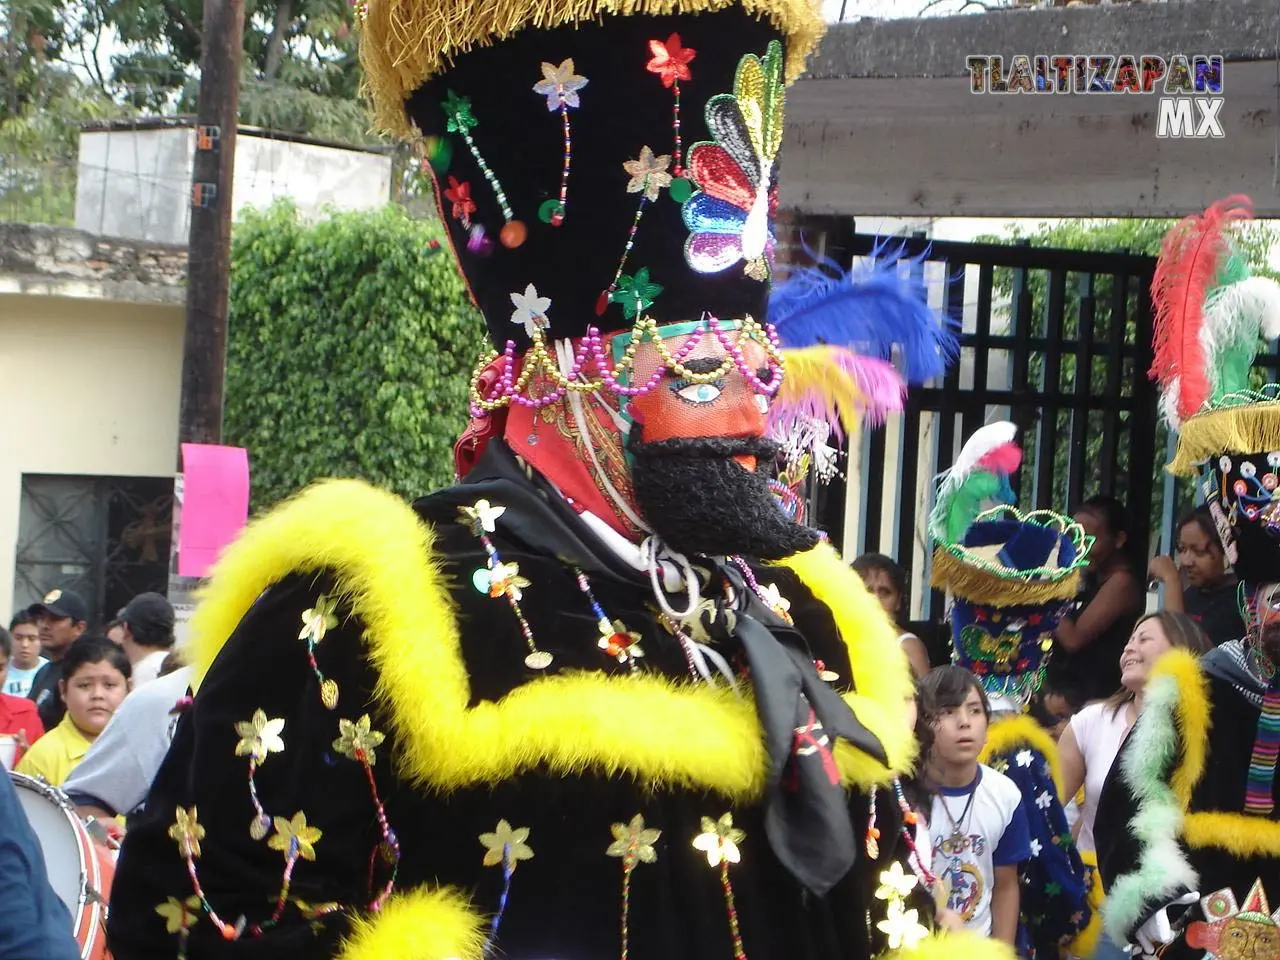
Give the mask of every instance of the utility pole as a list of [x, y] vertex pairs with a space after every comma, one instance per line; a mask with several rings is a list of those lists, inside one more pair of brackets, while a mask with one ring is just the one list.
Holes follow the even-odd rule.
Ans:
[[[239, 73], [243, 43], [244, 0], [204, 0], [201, 46], [201, 72], [197, 112], [196, 147], [193, 164], [188, 252], [187, 306], [185, 320], [178, 443], [216, 444], [221, 442], [227, 337], [232, 193], [238, 111]], [[182, 453], [179, 445], [175, 477], [168, 598], [175, 611], [175, 634], [180, 642], [185, 640], [199, 579], [178, 575], [179, 533], [184, 495]]]
[[188, 247], [189, 261], [180, 408], [179, 441], [187, 443], [219, 443], [221, 438], [227, 331], [232, 190], [238, 111], [238, 87], [244, 23], [244, 0], [204, 0], [201, 66]]

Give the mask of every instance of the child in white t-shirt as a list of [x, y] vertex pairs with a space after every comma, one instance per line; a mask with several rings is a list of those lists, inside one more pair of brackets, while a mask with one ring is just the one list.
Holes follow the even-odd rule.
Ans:
[[935, 791], [929, 823], [933, 846], [932, 869], [947, 894], [947, 907], [959, 915], [968, 930], [1015, 944], [1019, 912], [1019, 865], [1031, 857], [1029, 829], [1020, 793], [1013, 781], [977, 761], [985, 744], [990, 708], [985, 692], [972, 674], [962, 668], [953, 666], [934, 669], [921, 681], [920, 705], [929, 742], [924, 745], [929, 780]]

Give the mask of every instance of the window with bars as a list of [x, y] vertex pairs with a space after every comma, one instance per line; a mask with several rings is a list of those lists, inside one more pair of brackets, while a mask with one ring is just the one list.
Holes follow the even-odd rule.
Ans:
[[109, 477], [27, 474], [22, 480], [13, 610], [37, 602], [52, 588], [72, 589], [85, 598], [95, 618], [95, 627], [104, 624], [137, 593], [167, 591], [174, 484], [172, 477]]

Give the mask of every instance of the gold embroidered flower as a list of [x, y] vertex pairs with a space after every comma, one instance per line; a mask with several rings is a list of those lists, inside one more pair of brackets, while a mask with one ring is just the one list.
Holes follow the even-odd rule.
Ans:
[[641, 634], [628, 630], [621, 620], [615, 620], [610, 624], [603, 620], [598, 624], [601, 634], [597, 646], [608, 655], [613, 657], [620, 663], [625, 663], [629, 660], [646, 656], [640, 644]]
[[901, 863], [895, 861], [888, 870], [882, 871], [879, 876], [880, 885], [875, 892], [875, 898], [890, 901], [906, 897], [918, 884], [918, 879], [915, 874], [905, 872]]
[[624, 170], [631, 176], [625, 190], [630, 193], [643, 193], [647, 200], [656, 202], [662, 189], [670, 185], [673, 178], [667, 171], [672, 158], [668, 155], [655, 155], [648, 145], [642, 147], [640, 154], [637, 159], [623, 162]]
[[513, 873], [519, 861], [532, 859], [534, 854], [527, 842], [530, 834], [530, 827], [513, 828], [505, 819], [500, 819], [493, 833], [481, 833], [479, 840], [486, 850], [483, 862], [484, 866], [506, 865]]
[[371, 766], [376, 763], [375, 749], [383, 743], [385, 735], [378, 731], [371, 729], [371, 721], [368, 714], [363, 714], [355, 723], [344, 718], [339, 720], [340, 735], [333, 743], [334, 750], [346, 757], [361, 762], [366, 762]]
[[286, 858], [295, 855], [309, 861], [314, 861], [316, 857], [313, 845], [319, 841], [323, 835], [320, 829], [307, 824], [305, 813], [298, 810], [291, 819], [277, 816], [273, 820], [276, 833], [268, 841], [268, 846], [285, 854]]
[[607, 856], [623, 858], [624, 869], [633, 869], [638, 862], [655, 863], [657, 858], [654, 846], [662, 833], [659, 829], [646, 828], [642, 814], [636, 814], [628, 824], [615, 823], [610, 826], [614, 840], [606, 850]]
[[178, 844], [182, 856], [194, 859], [200, 856], [200, 842], [205, 836], [205, 828], [198, 823], [197, 809], [194, 805], [188, 809], [176, 807], [175, 822], [168, 830], [168, 836]]
[[306, 610], [302, 613], [302, 629], [299, 635], [299, 639], [315, 643], [321, 642], [329, 630], [337, 627], [336, 609], [337, 603], [325, 595], [321, 595], [317, 600], [315, 606]]
[[174, 934], [186, 931], [198, 921], [201, 908], [201, 902], [199, 896], [192, 896], [183, 901], [170, 896], [165, 903], [155, 906], [155, 912], [165, 920], [167, 934]]
[[460, 506], [457, 511], [460, 523], [469, 528], [474, 535], [478, 536], [482, 533], [494, 533], [496, 529], [496, 522], [506, 511], [506, 506], [494, 506], [486, 499], [481, 499], [471, 506]]
[[732, 813], [725, 813], [716, 822], [705, 816], [700, 819], [703, 832], [693, 840], [693, 848], [705, 853], [709, 865], [714, 867], [722, 863], [740, 863], [741, 855], [737, 844], [745, 839], [745, 832], [733, 826]]
[[256, 709], [250, 721], [235, 722], [235, 730], [240, 739], [235, 748], [235, 755], [240, 756], [249, 756], [258, 764], [263, 763], [269, 754], [283, 752], [284, 744], [281, 734], [286, 720], [277, 718], [269, 719], [263, 710]]
[[877, 928], [887, 936], [889, 950], [905, 949], [911, 950], [928, 935], [928, 931], [919, 921], [917, 909], [904, 910], [904, 902], [900, 898], [889, 902], [886, 919], [877, 923]]
[[519, 602], [522, 598], [522, 590], [532, 585], [527, 579], [520, 575], [518, 563], [514, 562], [507, 563], [499, 562], [488, 570], [488, 592], [490, 597], [495, 598], [507, 595]]

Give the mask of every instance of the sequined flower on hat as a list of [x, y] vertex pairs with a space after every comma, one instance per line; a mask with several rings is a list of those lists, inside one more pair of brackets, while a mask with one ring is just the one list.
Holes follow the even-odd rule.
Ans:
[[650, 281], [648, 268], [641, 268], [632, 276], [624, 275], [619, 278], [616, 288], [610, 296], [610, 300], [621, 305], [626, 319], [634, 319], [642, 311], [651, 306], [664, 289], [661, 285]]
[[506, 865], [513, 872], [519, 861], [533, 859], [534, 853], [528, 843], [530, 828], [526, 827], [514, 828], [504, 819], [500, 819], [494, 832], [481, 833], [479, 840], [486, 850], [483, 862], [484, 866]]
[[533, 91], [547, 98], [547, 111], [555, 111], [563, 105], [575, 109], [580, 106], [579, 91], [590, 81], [574, 72], [575, 66], [572, 58], [568, 58], [557, 66], [548, 62], [541, 63], [543, 79], [534, 85]]
[[683, 47], [678, 33], [672, 33], [665, 42], [661, 40], [649, 40], [649, 46], [653, 57], [646, 65], [647, 70], [659, 76], [666, 87], [670, 88], [680, 81], [690, 81], [692, 76], [689, 64], [696, 56], [696, 51], [691, 48]]
[[199, 858], [201, 852], [200, 847], [200, 842], [205, 836], [205, 828], [198, 823], [197, 809], [194, 805], [189, 808], [176, 807], [175, 822], [168, 830], [168, 836], [176, 842], [183, 857]]
[[510, 299], [515, 308], [511, 316], [511, 323], [523, 326], [528, 336], [532, 338], [536, 330], [544, 330], [551, 326], [546, 314], [551, 305], [551, 299], [539, 296], [534, 284], [529, 283], [523, 293], [514, 292], [510, 294]]
[[321, 642], [329, 630], [337, 627], [336, 607], [337, 603], [325, 595], [321, 595], [317, 599], [314, 607], [306, 610], [302, 613], [302, 629], [299, 634], [299, 639], [317, 643]]
[[318, 828], [307, 824], [305, 813], [299, 810], [291, 818], [275, 817], [273, 821], [276, 832], [267, 842], [270, 848], [284, 853], [286, 857], [296, 856], [309, 861], [314, 861], [316, 857], [314, 846], [322, 837], [322, 831]]
[[652, 202], [657, 200], [661, 190], [671, 184], [672, 176], [668, 171], [671, 161], [670, 155], [655, 155], [649, 145], [642, 146], [638, 159], [625, 161], [622, 166], [630, 178], [626, 187], [628, 193], [643, 193], [646, 199]]
[[783, 55], [780, 43], [772, 41], [764, 58], [748, 54], [739, 64], [732, 94], [715, 95], [707, 104], [704, 115], [714, 140], [693, 145], [689, 155], [690, 171], [699, 188], [683, 205], [683, 219], [691, 234], [685, 246], [686, 260], [695, 272], [716, 274], [743, 260], [747, 276], [763, 281], [769, 279], [776, 241], [770, 221], [777, 195], [772, 186], [773, 168], [781, 143], [783, 120]]
[[190, 896], [184, 902], [171, 896], [165, 902], [155, 907], [155, 912], [165, 920], [167, 934], [174, 934], [186, 931], [198, 921], [201, 909], [201, 902], [199, 896]]
[[269, 719], [263, 710], [257, 709], [249, 721], [240, 721], [235, 723], [235, 730], [240, 739], [235, 748], [235, 755], [240, 756], [250, 756], [258, 764], [263, 763], [270, 753], [282, 753], [285, 747], [281, 734], [285, 725], [285, 720], [280, 718]]
[[646, 827], [642, 814], [636, 814], [631, 820], [629, 824], [617, 823], [612, 824], [610, 829], [614, 839], [605, 852], [608, 856], [622, 858], [627, 869], [633, 868], [638, 862], [653, 863], [658, 859], [654, 845], [661, 836], [661, 830]]
[[732, 813], [724, 813], [717, 822], [706, 816], [701, 817], [702, 832], [693, 841], [693, 847], [706, 854], [708, 864], [713, 867], [725, 863], [740, 863], [741, 855], [738, 844], [745, 839], [745, 831], [733, 826]]
[[340, 735], [333, 743], [334, 750], [346, 757], [361, 762], [366, 762], [372, 766], [376, 761], [376, 748], [382, 744], [386, 736], [378, 731], [371, 729], [371, 721], [368, 714], [364, 714], [354, 722], [344, 718], [339, 720], [339, 729]]
[[450, 90], [446, 92], [446, 98], [443, 104], [443, 109], [447, 116], [447, 132], [465, 134], [477, 126], [478, 122], [472, 112], [471, 102], [469, 98], [457, 95], [454, 91]]
[[477, 206], [471, 195], [471, 185], [465, 181], [459, 181], [452, 174], [448, 178], [448, 186], [444, 191], [444, 196], [452, 205], [451, 215], [462, 224], [464, 228], [469, 228], [471, 224], [471, 215], [476, 212]]

